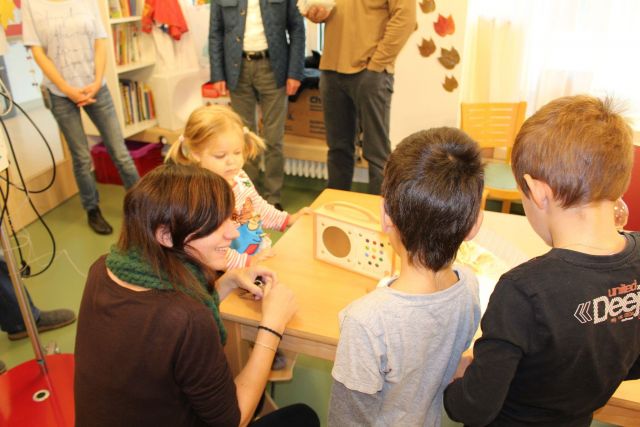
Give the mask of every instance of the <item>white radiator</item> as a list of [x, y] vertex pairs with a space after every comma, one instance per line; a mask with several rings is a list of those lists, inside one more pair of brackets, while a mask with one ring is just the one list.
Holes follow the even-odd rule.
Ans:
[[289, 175], [306, 177], [311, 178], [326, 179], [328, 178], [327, 165], [323, 162], [285, 158], [284, 168], [285, 174]]
[[[295, 176], [308, 177], [306, 178], [328, 179], [328, 174], [326, 162], [321, 162], [288, 158], [285, 158], [284, 168], [285, 174]], [[357, 182], [368, 183], [368, 169], [356, 167], [355, 169], [353, 181]]]

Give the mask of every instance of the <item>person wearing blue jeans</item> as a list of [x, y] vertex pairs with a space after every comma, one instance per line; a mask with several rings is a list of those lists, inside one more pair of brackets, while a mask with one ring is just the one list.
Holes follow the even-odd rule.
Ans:
[[106, 61], [107, 37], [95, 0], [67, 0], [63, 2], [53, 2], [46, 0], [24, 0], [22, 6], [23, 44], [30, 48], [34, 59], [44, 73], [43, 84], [46, 104], [49, 99], [50, 108], [68, 144], [72, 157], [75, 178], [79, 188], [82, 205], [87, 212], [89, 225], [97, 234], [112, 234], [112, 228], [101, 214], [96, 183], [92, 171], [92, 163], [86, 135], [81, 121], [80, 108], [84, 109], [95, 125], [127, 189], [137, 182], [139, 175], [126, 147], [110, 94], [104, 79], [104, 73]]
[[[4, 261], [0, 260], [0, 329], [7, 333], [9, 340], [18, 340], [26, 337], [27, 334], [14, 289], [9, 276], [7, 265]], [[40, 310], [34, 305], [29, 294], [27, 293], [32, 312], [39, 332], [43, 332], [49, 330], [58, 328], [74, 322], [76, 318], [74, 311], [66, 309], [60, 309], [48, 311]], [[0, 374], [6, 369], [4, 363], [0, 360]]]

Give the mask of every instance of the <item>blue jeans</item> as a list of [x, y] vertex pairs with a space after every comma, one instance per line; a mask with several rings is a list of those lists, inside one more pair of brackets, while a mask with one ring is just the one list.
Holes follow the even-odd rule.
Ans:
[[[51, 110], [65, 138], [72, 156], [74, 174], [79, 190], [82, 204], [85, 210], [90, 210], [98, 207], [99, 197], [95, 180], [92, 170], [92, 161], [86, 135], [81, 121], [80, 108], [67, 97], [61, 97], [51, 93]], [[103, 85], [95, 96], [96, 102], [83, 107], [85, 111], [98, 130], [105, 146], [120, 175], [126, 189], [134, 185], [139, 179], [139, 174], [125, 144], [110, 93], [106, 85]]]
[[[4, 261], [0, 261], [0, 329], [9, 334], [23, 331], [25, 328], [24, 323], [13, 287], [9, 275], [7, 266]], [[37, 322], [40, 316], [40, 311], [32, 304], [30, 295], [27, 293], [34, 318]]]
[[[324, 113], [327, 143], [329, 148], [327, 159], [328, 173], [328, 188], [350, 191], [355, 163], [355, 142], [357, 134], [361, 128], [363, 135], [363, 155], [368, 163], [369, 181], [368, 192], [372, 194], [380, 194], [384, 166], [391, 151], [389, 136], [390, 109], [394, 80], [394, 76], [385, 72], [380, 73], [364, 69], [360, 73], [346, 74], [323, 70], [320, 79], [320, 89]], [[355, 129], [359, 122], [359, 129]]]

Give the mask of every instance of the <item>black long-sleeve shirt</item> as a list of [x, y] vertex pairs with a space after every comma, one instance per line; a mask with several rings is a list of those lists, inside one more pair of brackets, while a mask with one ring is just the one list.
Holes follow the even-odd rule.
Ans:
[[621, 253], [608, 256], [595, 256], [562, 249], [553, 249], [546, 254], [521, 265], [502, 276], [493, 293], [481, 323], [483, 334], [474, 347], [474, 360], [463, 377], [450, 384], [445, 391], [444, 406], [451, 419], [473, 426], [589, 426], [593, 412], [605, 404], [623, 380], [640, 378], [640, 233], [626, 234], [627, 246]]

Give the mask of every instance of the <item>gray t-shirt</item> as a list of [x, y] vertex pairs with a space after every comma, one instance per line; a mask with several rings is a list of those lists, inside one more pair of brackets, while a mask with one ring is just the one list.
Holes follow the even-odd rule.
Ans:
[[[95, 40], [107, 37], [97, 6], [96, 0], [63, 0], [59, 1], [43, 0], [22, 0], [22, 21], [23, 42], [25, 46], [41, 46], [44, 50], [66, 82], [73, 87], [81, 88], [93, 83], [95, 76], [94, 49]], [[54, 95], [65, 96], [45, 75], [43, 83]]]
[[334, 380], [329, 411], [329, 425], [340, 426], [368, 425], [373, 426], [440, 426], [443, 391], [452, 378], [462, 353], [470, 344], [480, 319], [480, 309], [477, 279], [470, 269], [460, 266], [453, 266], [460, 280], [448, 289], [432, 294], [407, 294], [387, 287], [379, 288], [352, 303], [340, 313], [341, 333], [332, 374]]

